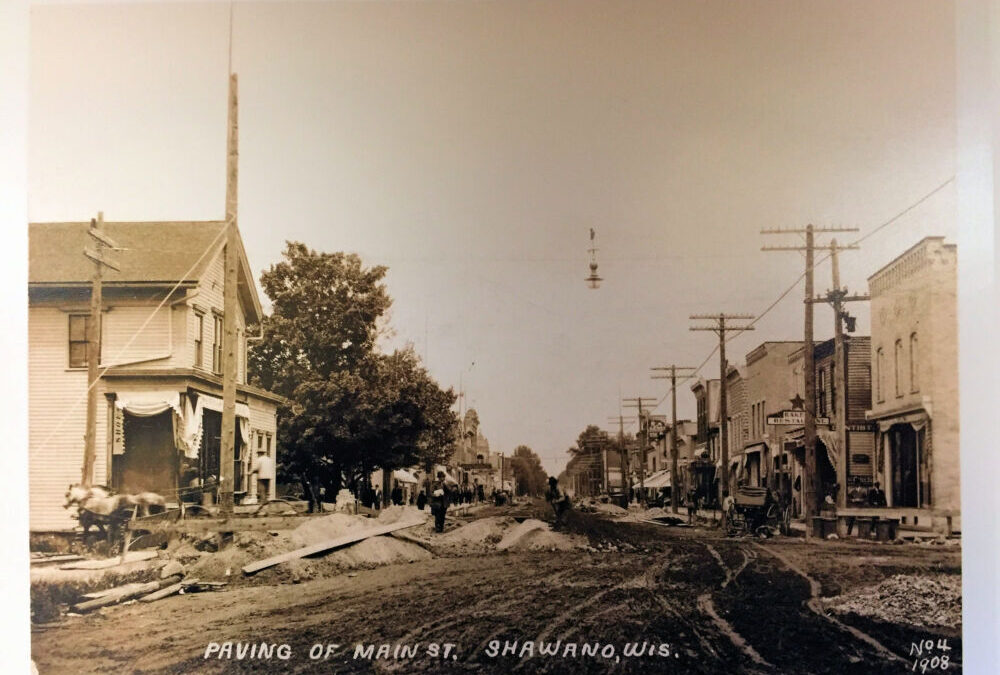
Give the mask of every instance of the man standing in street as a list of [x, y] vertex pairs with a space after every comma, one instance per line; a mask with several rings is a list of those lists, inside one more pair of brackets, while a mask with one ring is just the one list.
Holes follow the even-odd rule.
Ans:
[[558, 479], [555, 477], [548, 477], [549, 488], [546, 494], [546, 498], [553, 507], [555, 514], [555, 521], [554, 528], [557, 529], [563, 525], [564, 516], [570, 505], [569, 496], [558, 488]]
[[437, 478], [432, 485], [431, 500], [431, 511], [434, 517], [436, 532], [443, 532], [446, 512], [449, 505], [449, 491], [445, 481], [445, 473], [442, 471], [438, 471]]

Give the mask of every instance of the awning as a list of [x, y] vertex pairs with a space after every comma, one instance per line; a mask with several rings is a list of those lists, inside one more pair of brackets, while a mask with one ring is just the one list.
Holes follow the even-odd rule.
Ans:
[[[200, 445], [203, 427], [204, 410], [210, 410], [221, 413], [223, 409], [223, 400], [206, 394], [198, 394], [196, 405], [192, 406], [190, 397], [188, 397], [186, 406], [187, 410], [184, 436], [183, 437], [185, 455], [190, 458], [197, 458]], [[237, 428], [243, 444], [249, 446], [249, 419], [250, 413], [249, 406], [244, 403], [236, 402], [235, 407], [237, 422]]]
[[838, 465], [839, 447], [839, 443], [836, 432], [825, 429], [817, 428], [817, 439], [823, 442], [828, 457], [832, 467], [836, 469]]
[[180, 393], [176, 391], [138, 391], [136, 392], [116, 392], [115, 406], [119, 409], [132, 415], [146, 417], [158, 415], [171, 409], [179, 415], [183, 415], [180, 405]]
[[405, 483], [419, 483], [418, 479], [411, 473], [404, 469], [397, 469], [393, 471], [393, 478], [400, 482]]
[[644, 481], [645, 487], [648, 488], [658, 489], [671, 486], [671, 478], [669, 470], [662, 470], [654, 474]]
[[909, 424], [913, 427], [914, 431], [919, 431], [929, 422], [929, 414], [924, 410], [920, 410], [909, 414], [899, 415], [877, 420], [879, 431], [884, 433], [897, 424]]
[[767, 449], [767, 444], [763, 442], [759, 442], [746, 447], [743, 454], [748, 455], [752, 453], [757, 453]]

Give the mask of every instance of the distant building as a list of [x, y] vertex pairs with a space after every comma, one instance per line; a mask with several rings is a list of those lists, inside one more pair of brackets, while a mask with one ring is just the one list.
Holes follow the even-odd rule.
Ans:
[[793, 461], [782, 445], [783, 426], [768, 424], [768, 416], [780, 415], [786, 410], [790, 410], [797, 389], [794, 385], [788, 357], [804, 344], [800, 341], [771, 341], [763, 343], [747, 354], [745, 371], [747, 406], [749, 415], [748, 436], [745, 446], [748, 465], [755, 464], [760, 467], [759, 482], [750, 481], [751, 485], [768, 485], [789, 495], [792, 490], [791, 466]]
[[944, 512], [959, 513], [959, 420], [956, 279], [956, 246], [944, 243], [943, 237], [927, 237], [868, 278], [871, 301], [872, 343], [871, 366], [874, 382], [869, 418], [878, 425], [878, 450], [875, 462], [877, 476], [882, 480], [889, 506], [927, 509], [927, 516], [916, 516], [911, 524], [922, 525], [934, 515], [934, 526], [944, 526]]
[[707, 380], [700, 377], [691, 387], [696, 399], [696, 421], [695, 454], [688, 465], [690, 485], [704, 498], [711, 503], [718, 498], [716, 478], [721, 468], [721, 455], [719, 447], [720, 416], [719, 397], [720, 391], [719, 380]]
[[[847, 461], [847, 479], [849, 484], [857, 477], [867, 486], [873, 481], [873, 454], [874, 436], [871, 425], [866, 419], [866, 407], [871, 395], [871, 374], [868, 362], [871, 340], [868, 336], [844, 335], [848, 374], [847, 405], [847, 448], [840, 448], [834, 422], [836, 413], [836, 379], [834, 375], [834, 338], [814, 345], [814, 373], [816, 388], [816, 493], [821, 498], [849, 488], [837, 485], [837, 465], [843, 461]], [[801, 483], [805, 460], [804, 445], [804, 428], [801, 423], [784, 426], [784, 450], [791, 453], [795, 461], [789, 476], [800, 488], [791, 494], [796, 513], [801, 513]], [[794, 376], [795, 398], [800, 400], [804, 394], [804, 377], [802, 373], [804, 354], [804, 346], [794, 351], [788, 358], [789, 366]]]
[[727, 394], [727, 433], [728, 455], [730, 464], [729, 475], [730, 484], [728, 488], [731, 493], [742, 480], [754, 485], [760, 484], [760, 461], [759, 453], [752, 453], [748, 456], [744, 453], [746, 441], [749, 437], [749, 414], [747, 400], [745, 369], [741, 366], [729, 365], [727, 372], [726, 390]]

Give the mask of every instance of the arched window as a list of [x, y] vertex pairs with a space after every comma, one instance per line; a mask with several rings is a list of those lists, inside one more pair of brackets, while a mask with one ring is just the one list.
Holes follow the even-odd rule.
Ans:
[[884, 355], [883, 350], [880, 346], [876, 351], [875, 368], [875, 376], [876, 398], [878, 402], [884, 401], [884, 383], [883, 379], [884, 369]]
[[903, 355], [902, 339], [897, 339], [895, 343], [894, 354], [894, 373], [895, 393], [897, 397], [902, 396], [903, 392], [902, 390], [900, 370], [901, 368], [901, 362]]
[[915, 332], [910, 335], [909, 354], [911, 392], [915, 393], [919, 391], [918, 360], [917, 353], [918, 346], [917, 339], [917, 333]]

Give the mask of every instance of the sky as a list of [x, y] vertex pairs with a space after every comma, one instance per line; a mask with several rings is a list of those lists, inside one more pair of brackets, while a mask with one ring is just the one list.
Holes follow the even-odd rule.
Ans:
[[[322, 3], [236, 3], [232, 9], [231, 63], [240, 91], [239, 228], [256, 275], [279, 260], [285, 240], [300, 240], [316, 250], [357, 252], [367, 264], [387, 264], [393, 335], [386, 349], [411, 343], [440, 384], [462, 389], [494, 451], [529, 444], [555, 474], [579, 432], [590, 422], [614, 429], [620, 396], [665, 399], [657, 412], [670, 412], [664, 381], [650, 379], [651, 366], [704, 365], [704, 376], [719, 376], [712, 333], [689, 331], [694, 313], [762, 313], [801, 276], [805, 263], [799, 252], [761, 252], [761, 245], [801, 245], [799, 235], [761, 236], [761, 228], [858, 227], [860, 232], [834, 235], [843, 244], [906, 212], [841, 257], [841, 281], [853, 292], [866, 292], [866, 278], [926, 235], [956, 239], [956, 130], [955, 22], [951, 3], [932, 1], [717, 0], [386, 1]], [[103, 210], [106, 220], [221, 219], [225, 193], [226, 91], [230, 60], [229, 3], [120, 5], [41, 5], [31, 8], [28, 107], [28, 216], [31, 221], [86, 220]], [[802, 284], [726, 348], [733, 363], [765, 340], [802, 339]], [[601, 288], [587, 288], [589, 229], [595, 229]], [[833, 335], [832, 311], [818, 307], [817, 339]], [[694, 400], [687, 382], [678, 393], [679, 416], [693, 416]], [[816, 292], [830, 288], [829, 263], [816, 268]], [[857, 303], [859, 335], [868, 332], [867, 306]]]

